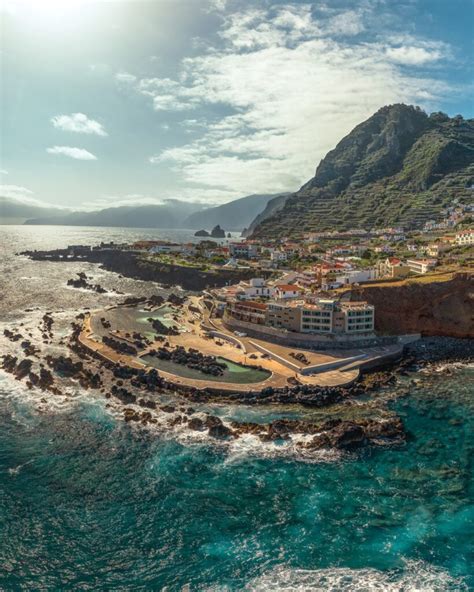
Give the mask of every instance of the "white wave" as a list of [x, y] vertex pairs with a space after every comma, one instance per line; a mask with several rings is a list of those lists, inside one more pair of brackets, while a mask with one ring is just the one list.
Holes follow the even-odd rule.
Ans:
[[334, 449], [328, 450], [313, 450], [302, 447], [313, 437], [302, 434], [292, 434], [291, 439], [284, 441], [263, 441], [257, 436], [250, 434], [244, 434], [237, 439], [229, 441], [227, 458], [224, 464], [232, 464], [250, 457], [267, 458], [290, 458], [293, 460], [310, 463], [331, 462], [337, 461], [342, 457], [343, 453]]
[[430, 364], [426, 367], [420, 369], [421, 374], [429, 375], [433, 373], [442, 374], [448, 372], [454, 372], [467, 369], [470, 370], [474, 369], [474, 362], [470, 361], [450, 361], [446, 362], [437, 362]]
[[254, 592], [278, 591], [305, 592], [410, 592], [468, 592], [468, 587], [462, 578], [453, 577], [447, 572], [437, 567], [422, 561], [406, 561], [404, 568], [395, 570], [382, 571], [370, 568], [361, 569], [339, 568], [330, 568], [315, 570], [292, 569], [284, 567], [278, 567], [249, 582], [244, 589]]
[[3, 400], [9, 400], [14, 404], [11, 409], [12, 417], [22, 423], [28, 424], [28, 420], [24, 421], [22, 420], [31, 414], [55, 414], [67, 412], [73, 407], [82, 402], [92, 402], [103, 403], [94, 393], [83, 389], [78, 389], [71, 387], [62, 387], [62, 395], [53, 394], [38, 388], [29, 388], [21, 381], [16, 380], [12, 375], [0, 369], [0, 395]]
[[[343, 453], [335, 450], [307, 450], [303, 445], [313, 437], [302, 434], [293, 434], [288, 441], [263, 441], [257, 436], [250, 434], [244, 434], [234, 439], [217, 439], [210, 436], [207, 430], [191, 430], [186, 422], [170, 425], [171, 420], [183, 413], [178, 407], [175, 413], [162, 412], [159, 407], [155, 409], [144, 408], [136, 404], [124, 404], [115, 398], [105, 399], [98, 392], [77, 387], [60, 387], [64, 395], [55, 395], [36, 388], [28, 389], [23, 382], [15, 380], [13, 376], [0, 370], [0, 381], [1, 397], [13, 401], [10, 409], [13, 419], [29, 428], [33, 428], [38, 415], [56, 415], [67, 412], [82, 404], [95, 405], [116, 421], [124, 422], [124, 408], [132, 409], [139, 413], [150, 412], [154, 421], [144, 425], [140, 422], [130, 422], [131, 429], [147, 430], [164, 439], [172, 439], [185, 446], [210, 445], [220, 448], [226, 453], [225, 465], [237, 463], [248, 458], [290, 458], [298, 461], [311, 463], [332, 462], [339, 460]], [[192, 417], [199, 418], [204, 421], [207, 413], [197, 412]], [[224, 421], [224, 425], [231, 428], [230, 423]]]
[[7, 469], [7, 471], [11, 476], [15, 476], [18, 475], [23, 467], [33, 462], [31, 459], [30, 461], [28, 461], [15, 467]]

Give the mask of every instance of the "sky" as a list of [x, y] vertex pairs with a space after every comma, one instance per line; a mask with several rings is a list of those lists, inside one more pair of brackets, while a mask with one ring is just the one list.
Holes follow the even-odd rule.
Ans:
[[351, 129], [384, 105], [399, 102], [418, 105], [427, 110], [473, 118], [474, 0], [330, 0], [311, 2], [217, 0], [0, 0], [1, 32], [0, 195], [31, 203], [85, 209], [158, 202], [172, 198], [209, 204], [224, 203], [249, 194], [294, 191], [313, 176], [318, 163]]

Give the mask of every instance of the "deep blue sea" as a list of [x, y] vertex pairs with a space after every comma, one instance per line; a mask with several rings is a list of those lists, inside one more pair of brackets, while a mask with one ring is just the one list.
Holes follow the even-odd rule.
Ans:
[[[369, 449], [328, 462], [309, 462], [256, 452], [231, 453], [207, 443], [186, 444], [133, 428], [114, 418], [105, 407], [105, 401], [84, 393], [71, 404], [40, 412], [20, 383], [0, 374], [0, 590], [7, 591], [149, 591], [317, 590], [342, 591], [457, 591], [474, 589], [473, 419], [474, 401], [474, 368], [460, 367], [451, 373], [420, 373], [403, 379], [398, 388], [409, 393], [393, 403], [409, 431], [408, 443], [402, 447]], [[41, 308], [51, 305], [52, 293], [60, 300], [63, 280], [56, 264], [46, 264], [51, 273], [45, 281], [43, 272], [33, 275], [34, 263], [15, 258], [10, 244], [13, 236], [17, 246], [36, 239], [21, 229], [2, 228], [9, 278], [40, 277], [28, 298]], [[11, 299], [4, 299], [8, 319], [15, 316]], [[82, 242], [77, 234], [65, 244]], [[3, 290], [10, 289], [4, 276]], [[61, 242], [57, 233], [51, 242]]]

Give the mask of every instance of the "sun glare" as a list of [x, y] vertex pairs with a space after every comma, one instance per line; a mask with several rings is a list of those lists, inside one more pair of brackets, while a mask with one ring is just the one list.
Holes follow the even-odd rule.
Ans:
[[47, 23], [53, 25], [71, 19], [78, 10], [88, 5], [94, 4], [97, 0], [0, 0], [0, 6], [14, 16], [22, 19], [35, 20], [36, 22]]

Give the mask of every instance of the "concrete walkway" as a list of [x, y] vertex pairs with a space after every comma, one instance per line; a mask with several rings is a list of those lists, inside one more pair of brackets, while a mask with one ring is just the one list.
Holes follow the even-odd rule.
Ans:
[[[177, 313], [179, 317], [178, 325], [180, 329], [180, 334], [165, 336], [171, 347], [181, 346], [187, 349], [193, 348], [205, 355], [220, 357], [244, 366], [259, 366], [271, 373], [270, 377], [263, 381], [254, 383], [232, 383], [183, 377], [163, 370], [157, 369], [161, 376], [177, 387], [195, 388], [200, 389], [211, 388], [215, 390], [238, 392], [247, 391], [258, 392], [267, 387], [280, 388], [297, 383], [323, 387], [347, 386], [356, 380], [362, 368], [383, 359], [392, 359], [402, 352], [402, 345], [398, 344], [393, 345], [349, 350], [339, 350], [319, 352], [286, 347], [258, 339], [237, 336], [226, 328], [219, 319], [211, 318], [211, 312], [204, 306], [200, 297], [191, 296]], [[83, 329], [78, 339], [83, 345], [111, 362], [141, 369], [149, 369], [153, 367], [138, 359], [152, 350], [162, 346], [162, 342], [157, 341], [140, 352], [138, 357], [121, 354], [102, 343], [100, 334], [94, 334], [93, 326], [98, 327], [97, 318], [107, 317], [107, 309], [93, 313], [85, 319]], [[122, 332], [129, 330], [128, 326], [115, 326], [111, 325], [109, 333], [117, 337], [116, 329]], [[304, 353], [307, 362], [303, 363], [292, 355], [299, 351]], [[219, 333], [221, 336], [210, 336], [209, 328]], [[117, 314], [110, 320], [117, 323]], [[124, 315], [125, 322], [128, 317]]]

